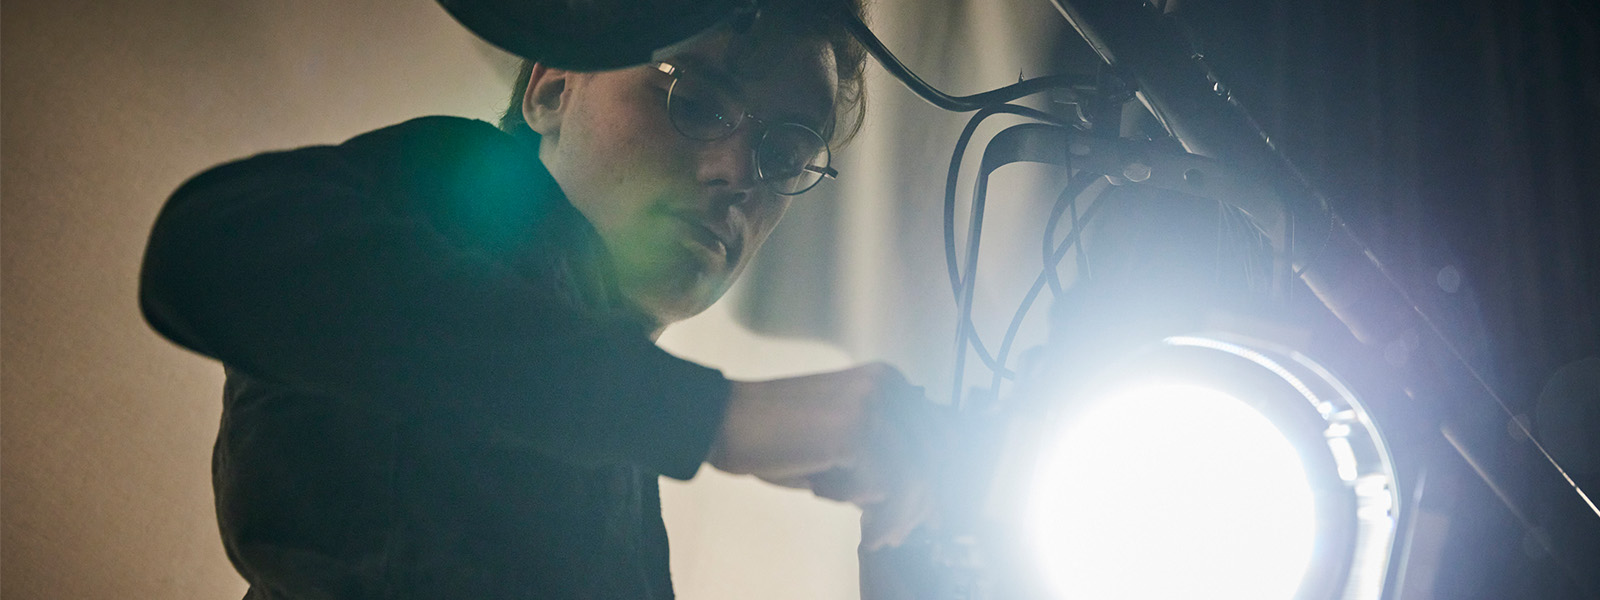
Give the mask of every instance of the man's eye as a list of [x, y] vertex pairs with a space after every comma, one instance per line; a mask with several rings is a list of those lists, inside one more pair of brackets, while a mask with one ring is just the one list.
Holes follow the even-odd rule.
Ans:
[[691, 96], [681, 95], [674, 98], [675, 107], [681, 116], [697, 124], [713, 124], [720, 123], [724, 118], [723, 112], [715, 103], [709, 102]]
[[790, 148], [768, 147], [760, 156], [764, 176], [777, 180], [799, 176], [805, 167], [805, 160]]

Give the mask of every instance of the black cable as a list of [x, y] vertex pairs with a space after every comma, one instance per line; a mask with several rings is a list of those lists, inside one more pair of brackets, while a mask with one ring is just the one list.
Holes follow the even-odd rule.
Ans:
[[[966, 254], [966, 277], [962, 278], [961, 285], [956, 301], [958, 312], [952, 389], [954, 404], [961, 407], [966, 351], [970, 340], [980, 340], [979, 335], [971, 322], [972, 306], [976, 285], [976, 271], [981, 239], [983, 214], [986, 205], [987, 183], [990, 173], [988, 169], [980, 169], [975, 187], [969, 219], [968, 247]], [[998, 377], [1004, 377], [1008, 374], [1001, 363], [986, 361], [990, 369]]]
[[[1088, 255], [1083, 248], [1083, 238], [1081, 235], [1074, 243], [1074, 255], [1078, 270], [1077, 277], [1081, 279], [1091, 279], [1093, 275]], [[1070, 229], [1075, 229], [1079, 227], [1080, 219], [1078, 198], [1074, 197], [1070, 205], [1071, 214]], [[1092, 178], [1091, 182], [1097, 178]]]
[[[1050, 114], [1031, 108], [1009, 104], [999, 104], [981, 109], [969, 120], [957, 140], [947, 174], [944, 202], [944, 243], [948, 273], [953, 297], [959, 308], [961, 306], [964, 286], [957, 258], [955, 236], [955, 191], [962, 159], [978, 126], [988, 117], [998, 114], [1012, 114], [1058, 125], [1067, 125], [1064, 121]], [[964, 368], [964, 354], [969, 343], [980, 359], [992, 371], [1004, 372], [1008, 377], [1013, 375], [998, 364], [982, 342], [970, 320], [970, 312], [966, 312], [958, 323], [957, 339], [958, 367]]]
[[[1070, 230], [1076, 230], [1079, 226], [1077, 199], [1100, 177], [1081, 174], [1070, 178], [1067, 186], [1059, 196], [1046, 222], [1042, 246], [1042, 264], [1049, 265], [1055, 250], [1054, 240], [1056, 228], [1062, 215], [1070, 206], [1071, 212]], [[1055, 296], [1061, 296], [1063, 289], [1056, 269], [1050, 268], [1045, 273], [1050, 289]], [[1087, 265], [1080, 238], [1074, 240], [1080, 275], [1087, 274]]]
[[[988, 180], [994, 168], [1020, 160], [1036, 160], [1011, 157], [991, 166], [989, 152], [996, 150], [992, 142], [985, 152], [985, 166], [978, 172], [969, 219], [969, 228], [965, 258], [965, 277], [957, 277], [960, 287], [960, 294], [957, 299], [958, 313], [955, 362], [952, 375], [952, 392], [956, 405], [960, 406], [968, 343], [977, 340], [973, 345], [981, 347], [981, 339], [971, 321], [976, 285], [976, 275], [982, 232], [983, 215], [986, 205]], [[987, 363], [995, 379], [1015, 378], [1015, 374], [1006, 368], [1003, 358]], [[1060, 262], [1059, 254], [1046, 261], [1052, 268]], [[1029, 127], [1024, 125], [1006, 130], [1010, 132]], [[1008, 138], [1006, 143], [1016, 143], [1017, 138]], [[1064, 253], [1069, 244], [1063, 246], [1059, 253]], [[953, 236], [949, 241], [953, 246]]]
[[[1047, 123], [1014, 126], [1003, 131], [986, 147], [982, 167], [978, 174], [970, 211], [964, 274], [958, 269], [952, 271], [953, 282], [958, 284], [957, 306], [958, 310], [954, 365], [952, 371], [952, 397], [957, 407], [961, 404], [967, 349], [969, 344], [982, 349], [981, 339], [971, 321], [976, 285], [976, 279], [988, 180], [994, 169], [1013, 162], [1043, 162], [1069, 168], [1070, 159], [1064, 147], [1068, 138], [1053, 139], [1045, 136], [1059, 135], [1065, 126]], [[947, 258], [954, 267], [953, 192], [947, 189], [949, 221], [947, 231]], [[1015, 378], [1015, 374], [1005, 368], [1004, 363], [983, 355], [986, 364], [997, 378]], [[1061, 144], [1058, 155], [1049, 151], [1055, 144]], [[998, 148], [994, 145], [1003, 138], [1005, 144]], [[959, 155], [952, 160], [959, 167]]]
[[[1092, 77], [1077, 75], [1050, 75], [967, 96], [950, 96], [929, 85], [898, 60], [857, 14], [847, 11], [838, 11], [835, 15], [855, 39], [893, 76], [914, 93], [938, 108], [955, 112], [981, 111], [969, 123], [954, 153], [946, 194], [946, 251], [953, 292], [961, 303], [963, 282], [956, 264], [954, 245], [954, 187], [961, 157], [976, 125], [989, 115], [1005, 112], [1026, 116], [1057, 125], [1066, 125], [1062, 121], [1041, 111], [1005, 104], [1019, 98], [1054, 89], [1093, 88], [1096, 82]], [[971, 283], [968, 281], [965, 306], [957, 332], [957, 381], [954, 402], [960, 402], [959, 370], [963, 367], [970, 333], [970, 342], [989, 369], [1004, 376], [1011, 375], [990, 356], [970, 322]], [[975, 205], [974, 215], [981, 215], [981, 209]]]
[[987, 118], [996, 114], [1007, 113], [1026, 117], [1057, 125], [1068, 125], [1060, 119], [1038, 110], [1017, 105], [1001, 104], [980, 109], [967, 123], [957, 140], [947, 172], [944, 201], [944, 231], [947, 268], [953, 294], [959, 296], [962, 285], [962, 279], [957, 262], [955, 235], [955, 193], [960, 167], [967, 147], [978, 126]]
[[[1009, 352], [1022, 323], [1050, 276], [1054, 274], [1060, 261], [1070, 247], [1078, 245], [1084, 229], [1104, 203], [1096, 201], [1091, 203], [1080, 219], [1074, 222], [1071, 230], [1059, 246], [1052, 249], [1045, 258], [1043, 267], [1013, 316], [995, 358], [1003, 366], [1009, 356]], [[1098, 174], [1079, 172], [1058, 198], [1057, 205], [1076, 204], [1076, 199], [1102, 176]], [[997, 395], [1003, 380], [997, 371], [991, 383], [991, 391]], [[1051, 237], [1045, 237], [1047, 249], [1051, 244]]]
[[839, 11], [838, 16], [852, 36], [892, 75], [918, 96], [939, 108], [954, 112], [968, 112], [1011, 101], [1046, 90], [1093, 86], [1092, 78], [1076, 75], [1051, 75], [1023, 81], [996, 89], [967, 96], [952, 97], [934, 88], [922, 80], [897, 59], [858, 16], [848, 11]]
[[[960, 371], [964, 366], [966, 350], [970, 343], [986, 366], [1002, 376], [1012, 375], [988, 353], [970, 320], [972, 284], [969, 280], [964, 287], [957, 263], [954, 239], [954, 186], [965, 149], [978, 123], [989, 116], [1003, 112], [1029, 117], [1052, 124], [1065, 125], [1063, 121], [1044, 112], [1005, 103], [1030, 95], [1054, 89], [1092, 88], [1096, 82], [1091, 78], [1077, 75], [1053, 75], [1023, 81], [997, 89], [967, 96], [953, 97], [940, 91], [923, 81], [897, 59], [858, 16], [846, 10], [835, 14], [855, 39], [892, 75], [914, 93], [938, 108], [956, 112], [979, 111], [964, 130], [955, 150], [947, 183], [945, 210], [945, 231], [946, 255], [953, 292], [963, 313], [957, 328], [957, 374], [953, 402], [960, 403]], [[981, 216], [981, 206], [975, 203], [973, 231], [977, 231]]]

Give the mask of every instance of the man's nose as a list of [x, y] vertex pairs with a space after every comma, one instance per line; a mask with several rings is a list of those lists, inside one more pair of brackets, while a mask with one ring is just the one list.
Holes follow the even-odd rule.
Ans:
[[748, 197], [760, 183], [754, 150], [759, 138], [759, 127], [747, 121], [726, 138], [705, 143], [701, 150], [699, 158], [699, 179], [702, 185], [721, 188], [725, 191], [737, 193]]

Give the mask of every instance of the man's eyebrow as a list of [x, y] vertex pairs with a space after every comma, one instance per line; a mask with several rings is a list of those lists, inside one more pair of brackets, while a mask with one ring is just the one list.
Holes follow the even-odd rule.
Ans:
[[764, 116], [770, 120], [781, 122], [801, 124], [826, 136], [829, 132], [824, 130], [830, 126], [829, 120], [833, 117], [833, 98], [825, 93], [812, 94], [808, 92], [795, 95], [806, 97], [798, 103], [800, 108], [769, 114]]
[[695, 55], [687, 54], [671, 58], [667, 62], [678, 63], [680, 67], [693, 72], [698, 76], [707, 78], [719, 86], [733, 92], [742, 92], [742, 86], [725, 70], [715, 66]]

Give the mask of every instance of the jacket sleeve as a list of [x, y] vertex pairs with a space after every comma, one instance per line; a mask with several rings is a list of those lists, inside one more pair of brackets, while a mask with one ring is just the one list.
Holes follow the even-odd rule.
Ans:
[[[512, 266], [487, 249], [444, 235], [436, 211], [410, 210], [408, 202], [377, 191], [394, 189], [392, 180], [414, 177], [414, 161], [435, 161], [440, 149], [406, 150], [408, 134], [365, 143], [397, 153], [391, 169], [377, 169], [352, 146], [316, 147], [259, 156], [204, 172], [181, 187], [158, 215], [144, 259], [140, 282], [140, 309], [154, 329], [174, 342], [250, 375], [317, 394], [399, 411], [456, 435], [532, 447], [550, 456], [582, 464], [628, 462], [675, 478], [691, 478], [708, 452], [726, 405], [730, 385], [718, 372], [668, 355], [636, 328], [574, 308], [563, 290]], [[435, 191], [420, 183], [422, 202], [442, 202], [452, 178], [443, 176]], [[413, 128], [460, 129], [448, 122]], [[472, 136], [507, 136], [470, 128]]]

